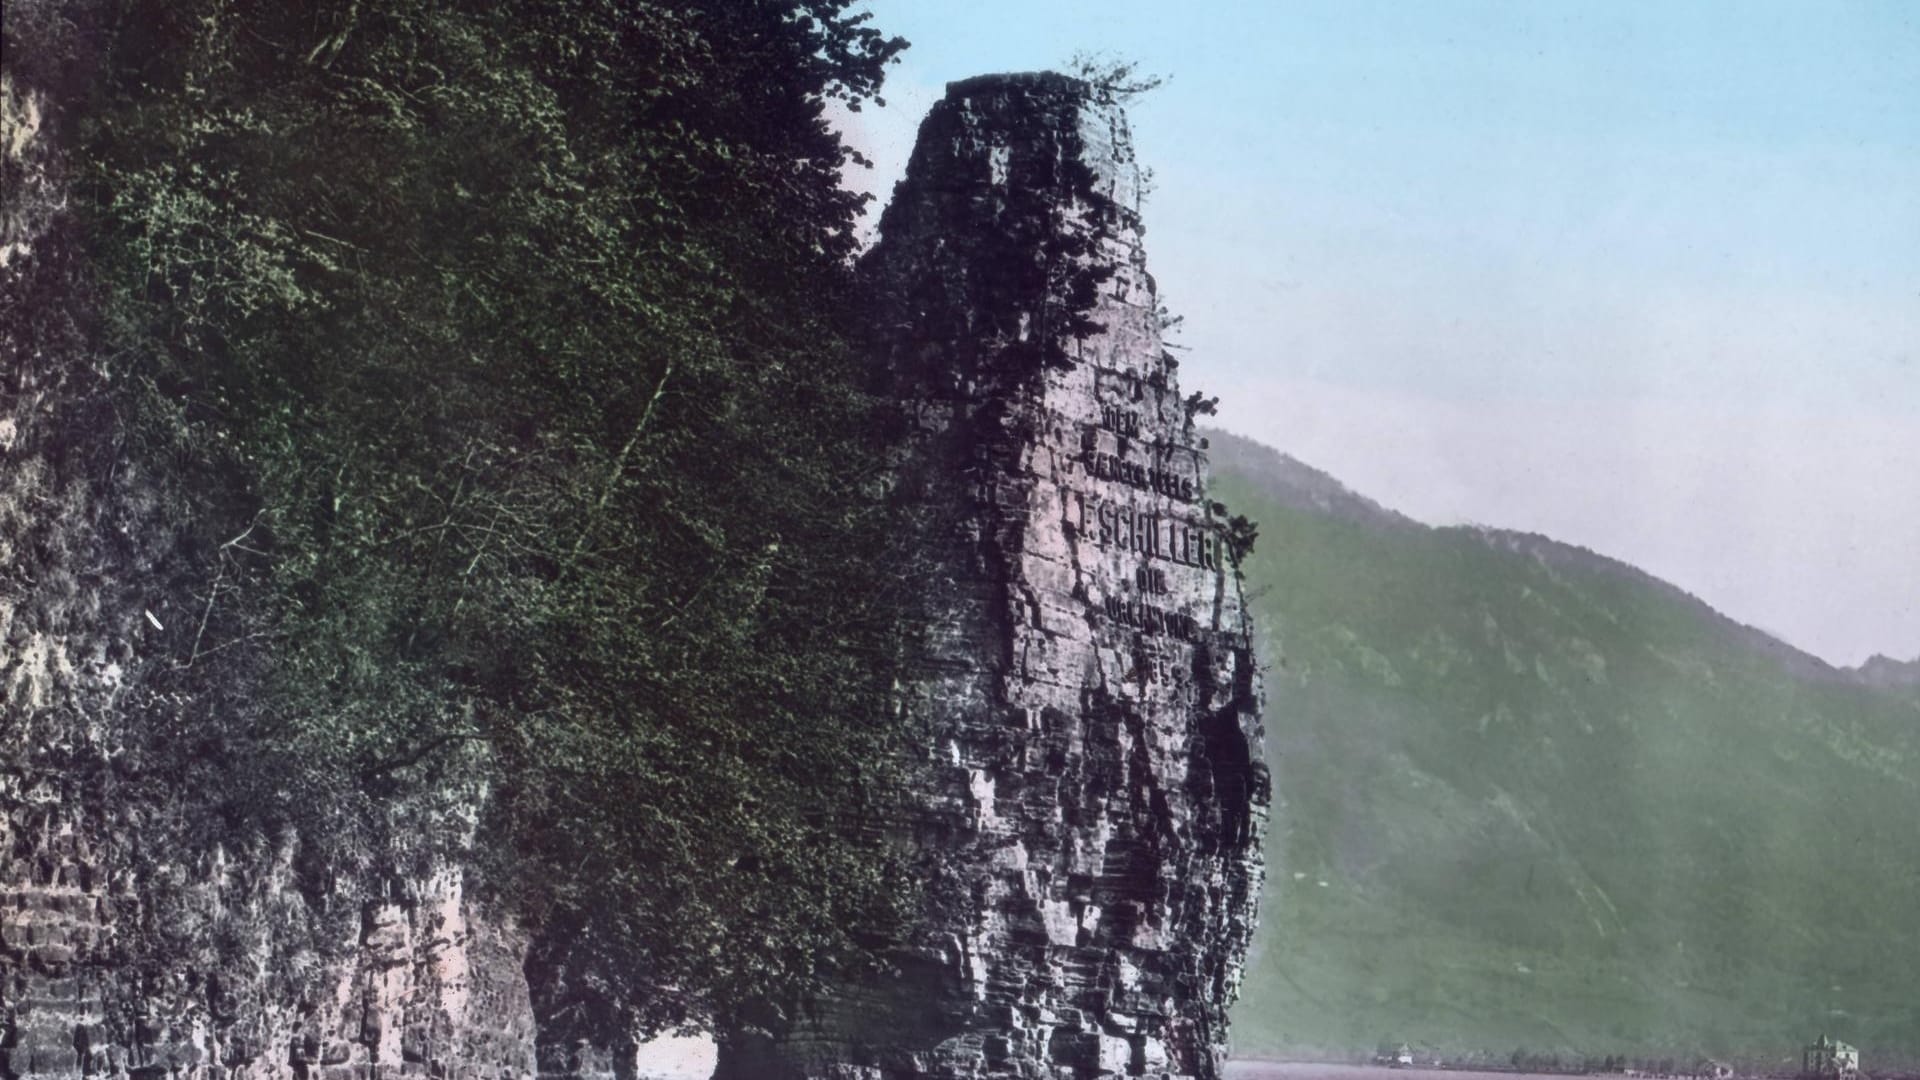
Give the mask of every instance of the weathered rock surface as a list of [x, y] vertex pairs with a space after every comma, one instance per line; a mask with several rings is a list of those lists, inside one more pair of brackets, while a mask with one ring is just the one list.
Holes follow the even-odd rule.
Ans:
[[[895, 952], [898, 974], [821, 999], [771, 1042], [733, 1041], [720, 1064], [729, 1077], [1214, 1076], [1258, 894], [1267, 773], [1257, 759], [1259, 688], [1222, 520], [1205, 496], [1205, 457], [1159, 339], [1157, 304], [1140, 245], [1138, 180], [1120, 111], [1075, 80], [1028, 75], [958, 83], [933, 116], [868, 267], [881, 300], [876, 346], [908, 424], [896, 491], [922, 515], [927, 543], [914, 572], [929, 610], [903, 709], [926, 730], [931, 785], [900, 820], [930, 882], [925, 924]], [[167, 479], [119, 444], [92, 329], [89, 272], [62, 187], [60, 66], [19, 66], [52, 6], [10, 4], [0, 200], [0, 902], [0, 1077], [101, 1078], [641, 1077], [627, 1033], [543, 1028], [556, 989], [529, 983], [527, 932], [474, 894], [459, 837], [471, 837], [481, 793], [428, 792], [416, 808], [450, 836], [408, 862], [338, 874], [313, 863], [298, 831], [249, 841], [194, 822], [181, 778], [153, 775], [142, 752], [182, 708], [219, 708], [195, 687], [194, 646], [230, 498], [205, 477]], [[244, 695], [247, 671], [221, 674]]]
[[734, 1040], [722, 1055], [723, 1077], [1215, 1077], [1259, 895], [1268, 773], [1260, 761], [1259, 686], [1223, 514], [1207, 500], [1204, 449], [1160, 338], [1159, 304], [1143, 258], [1139, 179], [1121, 109], [1085, 83], [1053, 74], [986, 77], [953, 84], [929, 117], [865, 268], [879, 297], [876, 349], [911, 429], [897, 471], [897, 495], [921, 511], [928, 563], [913, 568], [928, 615], [905, 707], [926, 731], [933, 785], [903, 817], [930, 882], [925, 925], [897, 954], [897, 974], [812, 1001], [774, 1041]]
[[332, 1080], [377, 1076], [520, 1077], [534, 1074], [535, 1035], [521, 931], [470, 898], [462, 868], [439, 861], [396, 874], [328, 880], [302, 864], [301, 837], [290, 831], [275, 843], [222, 836], [218, 824], [190, 821], [195, 802], [177, 777], [155, 773], [140, 751], [193, 698], [187, 648], [208, 580], [196, 551], [197, 510], [118, 441], [92, 328], [91, 278], [65, 191], [66, 100], [85, 75], [74, 70], [77, 7], [9, 2], [0, 90], [0, 530], [0, 1077], [280, 1077]]

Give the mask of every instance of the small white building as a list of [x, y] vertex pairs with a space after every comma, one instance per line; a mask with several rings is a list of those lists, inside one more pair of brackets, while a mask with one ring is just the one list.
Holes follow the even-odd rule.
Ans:
[[1801, 1075], [1805, 1080], [1854, 1080], [1860, 1075], [1859, 1052], [1857, 1048], [1823, 1034], [1813, 1043], [1808, 1045], [1803, 1052], [1803, 1065]]
[[1409, 1044], [1403, 1043], [1382, 1042], [1379, 1047], [1374, 1058], [1374, 1064], [1397, 1068], [1413, 1066], [1415, 1060]]

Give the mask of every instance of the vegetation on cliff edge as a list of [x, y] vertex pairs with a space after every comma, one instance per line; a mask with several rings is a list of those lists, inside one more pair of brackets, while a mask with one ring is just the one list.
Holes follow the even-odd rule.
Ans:
[[220, 829], [300, 830], [313, 875], [366, 873], [420, 853], [404, 837], [432, 832], [461, 843], [470, 823], [418, 820], [487, 798], [477, 845], [494, 853], [492, 883], [538, 927], [535, 957], [564, 991], [550, 1013], [654, 1026], [714, 1018], [739, 1002], [780, 995], [863, 952], [853, 928], [886, 926], [904, 889], [864, 817], [883, 805], [901, 758], [883, 707], [899, 589], [884, 573], [891, 535], [877, 499], [867, 402], [847, 336], [856, 196], [837, 184], [850, 153], [822, 119], [825, 100], [872, 101], [900, 41], [873, 31], [845, 0], [529, 0], [497, 5], [405, 0], [108, 0], [91, 4], [11, 4], [27, 17], [75, 20], [76, 54], [34, 63], [91, 73], [72, 116], [75, 205], [94, 241], [115, 456], [166, 476], [194, 554], [193, 591], [154, 612], [167, 661], [138, 732], [148, 775], [211, 803]]

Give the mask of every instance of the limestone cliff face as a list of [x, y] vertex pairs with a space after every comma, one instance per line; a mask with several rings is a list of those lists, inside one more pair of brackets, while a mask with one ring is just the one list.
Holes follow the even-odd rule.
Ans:
[[1224, 520], [1206, 496], [1205, 456], [1163, 345], [1153, 282], [1146, 272], [1138, 210], [1140, 182], [1120, 108], [1081, 81], [1045, 74], [989, 77], [954, 84], [929, 117], [866, 267], [878, 301], [876, 350], [907, 421], [896, 491], [924, 520], [926, 632], [912, 647], [920, 674], [902, 705], [925, 730], [933, 781], [902, 826], [919, 852], [930, 890], [924, 927], [897, 955], [897, 976], [845, 988], [809, 1005], [776, 1042], [731, 1045], [722, 1076], [969, 1077], [1216, 1076], [1262, 879], [1260, 848], [1269, 777], [1259, 759], [1261, 694]]
[[[0, 223], [0, 1077], [281, 1077], [332, 1080], [375, 1076], [520, 1077], [535, 1072], [535, 1035], [521, 931], [470, 898], [459, 866], [431, 860], [387, 873], [335, 876], [306, 862], [301, 836], [291, 831], [273, 841], [222, 835], [218, 823], [191, 820], [209, 804], [142, 749], [192, 729], [182, 713], [215, 707], [190, 652], [210, 578], [203, 533], [219, 526], [222, 492], [209, 486], [191, 494], [120, 443], [94, 338], [90, 273], [65, 192], [62, 70], [73, 78], [75, 7], [9, 2], [0, 90]], [[237, 663], [219, 671], [233, 693], [246, 693], [247, 667]], [[217, 765], [195, 782], [219, 784]]]
[[[927, 873], [927, 909], [886, 979], [847, 986], [774, 1025], [776, 1040], [733, 1039], [721, 1064], [730, 1077], [1214, 1076], [1258, 894], [1267, 773], [1258, 760], [1260, 691], [1223, 522], [1205, 497], [1205, 457], [1160, 338], [1137, 212], [1139, 182], [1119, 110], [1075, 80], [1033, 75], [959, 83], [932, 117], [867, 268], [877, 297], [875, 348], [903, 417], [895, 490], [921, 521], [913, 572], [927, 611], [901, 708], [924, 733], [929, 782], [898, 821]], [[436, 835], [407, 854], [331, 864], [294, 826], [266, 837], [199, 820], [230, 747], [155, 754], [154, 747], [220, 730], [195, 721], [251, 693], [265, 659], [238, 647], [209, 662], [200, 641], [242, 639], [221, 589], [220, 545], [247, 521], [247, 494], [216, 473], [176, 476], [121, 443], [98, 345], [86, 248], [64, 192], [62, 78], [85, 83], [72, 62], [33, 64], [65, 8], [10, 1], [0, 135], [0, 859], [0, 1078], [342, 1079], [639, 1076], [627, 1032], [579, 1031], [551, 1021], [566, 989], [528, 980], [528, 932], [476, 894], [469, 848], [485, 794], [457, 786], [406, 794], [404, 811]]]

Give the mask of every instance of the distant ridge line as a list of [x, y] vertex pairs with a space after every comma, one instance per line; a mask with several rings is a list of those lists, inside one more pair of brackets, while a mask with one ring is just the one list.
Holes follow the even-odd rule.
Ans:
[[1920, 657], [1906, 663], [1877, 655], [1856, 668], [1839, 667], [1764, 630], [1733, 618], [1684, 588], [1621, 559], [1541, 534], [1486, 525], [1432, 526], [1352, 490], [1333, 475], [1256, 440], [1215, 428], [1201, 429], [1209, 443], [1208, 458], [1217, 472], [1237, 474], [1283, 506], [1325, 514], [1340, 520], [1384, 530], [1470, 534], [1491, 546], [1528, 555], [1554, 567], [1573, 567], [1606, 572], [1651, 585], [1706, 614], [1727, 636], [1770, 658], [1797, 678], [1860, 685], [1876, 689], [1920, 689]]
[[1857, 668], [1848, 669], [1861, 681], [1880, 689], [1920, 689], [1920, 656], [1908, 661], [1896, 660], [1883, 654], [1875, 654]]

